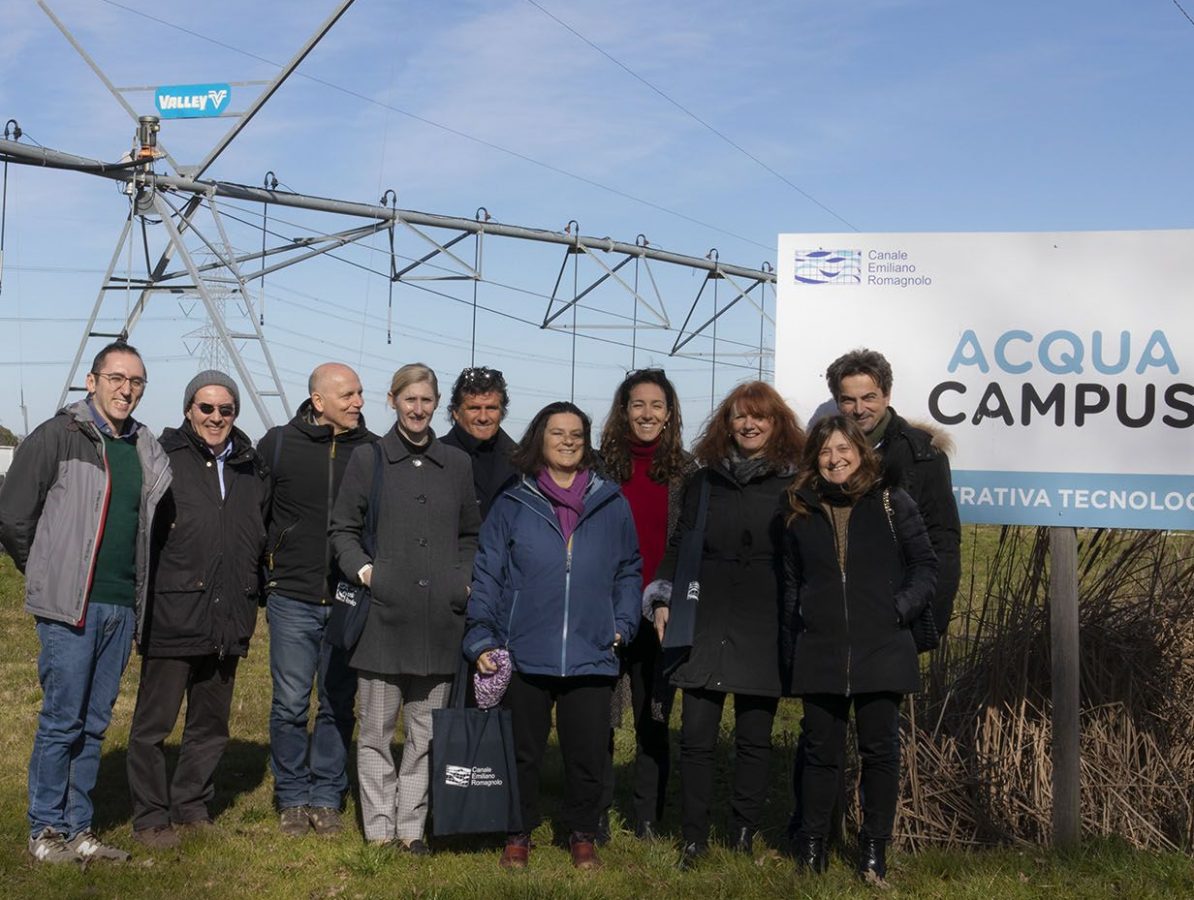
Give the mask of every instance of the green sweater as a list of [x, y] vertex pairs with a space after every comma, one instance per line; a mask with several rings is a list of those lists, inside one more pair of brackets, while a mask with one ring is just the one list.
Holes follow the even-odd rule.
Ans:
[[136, 540], [138, 529], [142, 475], [141, 466], [134, 442], [104, 435], [104, 446], [110, 482], [109, 497], [89, 595], [89, 602], [132, 607], [135, 602]]

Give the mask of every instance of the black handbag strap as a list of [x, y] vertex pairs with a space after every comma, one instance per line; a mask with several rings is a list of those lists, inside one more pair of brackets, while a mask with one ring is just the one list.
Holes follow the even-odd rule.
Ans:
[[701, 491], [699, 496], [696, 523], [695, 521], [694, 529], [697, 533], [704, 534], [707, 520], [707, 515], [710, 493], [710, 482], [708, 473], [706, 473], [702, 479]]
[[467, 690], [467, 680], [470, 676], [471, 665], [462, 652], [457, 674], [451, 689], [448, 704], [450, 708], [464, 709]]
[[380, 505], [384, 471], [384, 463], [380, 441], [376, 441], [371, 444], [374, 457], [374, 468], [367, 510], [361, 539], [362, 547], [367, 555], [372, 559], [376, 554], [378, 515]]

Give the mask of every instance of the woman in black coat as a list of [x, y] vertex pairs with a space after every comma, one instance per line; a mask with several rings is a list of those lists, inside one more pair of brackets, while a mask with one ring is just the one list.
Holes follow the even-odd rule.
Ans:
[[785, 556], [785, 659], [790, 662], [791, 691], [803, 699], [806, 758], [801, 777], [801, 820], [796, 842], [798, 865], [819, 873], [826, 868], [825, 845], [844, 756], [849, 709], [854, 706], [861, 770], [862, 818], [859, 871], [862, 876], [881, 879], [885, 876], [885, 848], [891, 837], [899, 791], [899, 708], [903, 695], [919, 689], [917, 653], [909, 626], [934, 595], [937, 562], [915, 502], [903, 490], [882, 485], [880, 461], [858, 424], [842, 415], [820, 419], [813, 428], [802, 460], [801, 475], [789, 490]]
[[683, 853], [680, 866], [687, 869], [706, 853], [714, 777], [714, 754], [726, 695], [734, 694], [735, 751], [730, 830], [735, 850], [749, 854], [768, 791], [772, 724], [781, 690], [779, 628], [781, 613], [782, 527], [780, 499], [795, 475], [795, 464], [804, 445], [804, 435], [793, 413], [773, 387], [758, 381], [735, 387], [711, 416], [692, 453], [705, 467], [687, 479], [679, 522], [653, 581], [644, 592], [644, 606], [652, 616], [657, 635], [662, 642], [671, 614], [668, 605], [683, 535], [695, 529], [702, 486], [708, 484], [709, 496], [698, 579], [700, 587], [690, 655], [671, 675], [672, 685], [683, 689], [680, 756]]
[[[405, 365], [394, 374], [388, 398], [398, 417], [394, 427], [378, 443], [382, 471], [375, 554], [369, 556], [361, 541], [376, 467], [374, 451], [358, 450], [350, 460], [332, 514], [330, 538], [341, 570], [371, 588], [372, 600], [361, 636], [349, 655], [349, 664], [358, 671], [358, 778], [365, 840], [422, 856], [429, 852], [424, 836], [428, 805], [432, 710], [446, 705], [454, 673], [458, 670], [472, 567], [480, 521], [469, 458], [463, 451], [440, 443], [429, 425], [440, 398], [435, 373], [424, 364]], [[396, 772], [391, 746], [399, 713], [403, 716], [405, 735], [400, 770]]]

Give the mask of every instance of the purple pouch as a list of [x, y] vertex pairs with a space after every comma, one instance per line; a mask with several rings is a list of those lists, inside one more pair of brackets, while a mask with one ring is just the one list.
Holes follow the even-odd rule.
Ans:
[[499, 705], [510, 682], [512, 671], [510, 656], [507, 650], [498, 648], [490, 652], [490, 659], [497, 666], [497, 670], [490, 674], [483, 674], [478, 671], [474, 675], [474, 686], [477, 705], [480, 709], [489, 709]]

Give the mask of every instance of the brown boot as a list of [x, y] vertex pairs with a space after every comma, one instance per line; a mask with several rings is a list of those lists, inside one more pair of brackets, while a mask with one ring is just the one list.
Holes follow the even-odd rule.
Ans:
[[578, 869], [591, 870], [601, 868], [601, 863], [597, 854], [595, 839], [595, 835], [590, 833], [574, 832], [570, 835], [569, 843], [573, 865]]
[[530, 845], [530, 835], [525, 833], [512, 833], [507, 836], [506, 844], [499, 861], [499, 867], [506, 869], [521, 869], [526, 868], [528, 864]]

